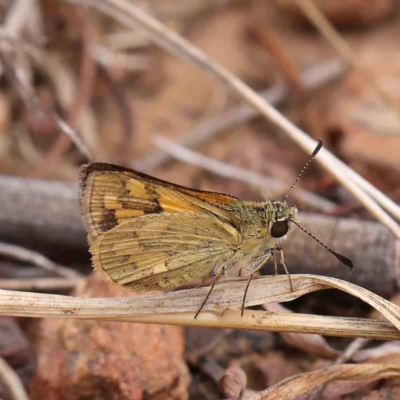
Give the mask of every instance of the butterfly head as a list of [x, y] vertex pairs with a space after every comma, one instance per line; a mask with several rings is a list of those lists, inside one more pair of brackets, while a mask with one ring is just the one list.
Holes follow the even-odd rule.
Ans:
[[272, 237], [276, 239], [280, 239], [284, 237], [288, 233], [289, 229], [289, 222], [296, 219], [297, 212], [297, 208], [294, 206], [289, 206], [286, 201], [273, 201], [272, 204], [273, 213], [272, 222], [270, 226], [270, 233]]
[[334, 251], [329, 247], [304, 228], [297, 222], [296, 217], [297, 211], [296, 207], [289, 207], [286, 200], [304, 172], [315, 157], [322, 147], [322, 141], [318, 139], [318, 143], [311, 156], [287, 192], [282, 201], [272, 201], [273, 210], [272, 221], [269, 228], [271, 237], [278, 241], [284, 239], [288, 232], [290, 227], [289, 223], [296, 225], [299, 228], [326, 249], [340, 261], [352, 270], [353, 268], [353, 264], [351, 260], [344, 256]]

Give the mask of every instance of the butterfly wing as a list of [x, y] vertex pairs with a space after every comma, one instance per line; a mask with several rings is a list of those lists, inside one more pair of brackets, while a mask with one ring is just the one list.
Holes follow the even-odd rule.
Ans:
[[197, 278], [207, 276], [219, 268], [232, 262], [240, 241], [240, 234], [235, 228], [206, 213], [162, 213], [143, 216], [124, 222], [100, 236], [91, 246], [91, 251], [95, 268], [102, 271], [107, 280], [127, 287], [137, 291], [146, 291], [154, 289], [171, 289]]
[[81, 175], [81, 205], [84, 222], [89, 235], [89, 241], [96, 239], [99, 235], [112, 229], [125, 221], [151, 214], [155, 214], [163, 212], [172, 213], [183, 213], [188, 212], [197, 214], [207, 212], [233, 225], [240, 223], [229, 210], [229, 205], [236, 203], [238, 199], [234, 197], [222, 194], [195, 190], [172, 184], [126, 168], [104, 163], [93, 163], [83, 167]]

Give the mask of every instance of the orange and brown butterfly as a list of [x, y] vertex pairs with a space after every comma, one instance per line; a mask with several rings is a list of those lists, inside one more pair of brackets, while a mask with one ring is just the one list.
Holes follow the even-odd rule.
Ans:
[[[286, 200], [255, 202], [246, 201], [224, 194], [196, 190], [173, 184], [126, 168], [104, 163], [94, 163], [82, 166], [80, 202], [84, 223], [87, 230], [94, 268], [102, 272], [107, 280], [139, 292], [172, 289], [198, 278], [214, 276], [214, 283], [225, 271], [234, 266], [249, 268], [254, 272], [258, 270], [274, 255], [278, 245], [288, 234], [291, 222], [298, 225], [296, 221], [297, 208], [288, 205]], [[346, 265], [351, 266], [351, 261], [327, 248]], [[306, 165], [313, 159], [321, 146], [321, 142]], [[196, 315], [197, 316], [211, 292], [213, 285]]]

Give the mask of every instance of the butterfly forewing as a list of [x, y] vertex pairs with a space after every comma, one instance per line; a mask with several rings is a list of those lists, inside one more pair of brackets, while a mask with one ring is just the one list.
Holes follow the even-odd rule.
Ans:
[[198, 191], [172, 184], [137, 172], [109, 164], [96, 163], [83, 167], [82, 172], [81, 184], [82, 188], [81, 203], [85, 225], [89, 233], [90, 242], [100, 235], [133, 218], [141, 217], [150, 214], [156, 214], [164, 212], [171, 213], [202, 213], [206, 211], [234, 225], [240, 222], [226, 209], [239, 200], [234, 197], [217, 193]]

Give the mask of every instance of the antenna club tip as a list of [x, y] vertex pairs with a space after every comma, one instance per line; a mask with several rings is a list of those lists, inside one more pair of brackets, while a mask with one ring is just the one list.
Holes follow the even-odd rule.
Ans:
[[337, 252], [332, 251], [332, 252], [338, 260], [339, 260], [345, 265], [350, 268], [350, 273], [352, 273], [354, 266], [352, 261], [348, 258], [342, 255], [337, 253]]
[[314, 158], [316, 156], [323, 146], [323, 141], [321, 139], [317, 139], [318, 143], [316, 147], [313, 152], [311, 157]]

